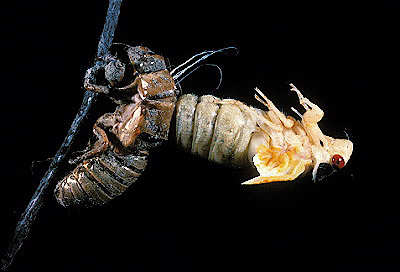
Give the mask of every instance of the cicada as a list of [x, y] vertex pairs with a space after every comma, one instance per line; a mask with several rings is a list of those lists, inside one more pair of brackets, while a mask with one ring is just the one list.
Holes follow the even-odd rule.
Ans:
[[300, 114], [295, 108], [291, 109], [301, 118], [298, 120], [281, 112], [266, 95], [255, 87], [255, 98], [265, 106], [268, 110], [262, 110], [232, 99], [221, 99], [211, 95], [198, 96], [191, 94], [184, 95], [179, 98], [176, 108], [176, 136], [177, 144], [185, 150], [214, 162], [236, 166], [246, 166], [253, 165], [260, 175], [241, 183], [247, 185], [281, 181], [289, 181], [294, 180], [302, 174], [312, 169], [312, 176], [314, 181], [321, 179], [337, 170], [343, 168], [350, 159], [353, 149], [353, 143], [348, 139], [336, 139], [323, 134], [317, 123], [325, 116], [323, 110], [304, 96], [294, 85], [290, 84], [291, 90], [297, 94], [300, 105], [305, 109], [304, 114]]

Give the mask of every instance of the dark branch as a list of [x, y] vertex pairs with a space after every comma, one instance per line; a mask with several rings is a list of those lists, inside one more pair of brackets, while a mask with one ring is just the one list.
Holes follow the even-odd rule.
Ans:
[[108, 9], [107, 13], [106, 22], [105, 22], [98, 46], [97, 53], [97, 57], [103, 57], [109, 54], [112, 43], [117, 25], [120, 12], [120, 8], [122, 1], [123, 0], [110, 0]]
[[[32, 224], [34, 221], [43, 202], [43, 196], [50, 183], [54, 178], [60, 166], [65, 160], [73, 141], [80, 128], [82, 123], [96, 99], [97, 93], [86, 91], [80, 108], [63, 142], [50, 165], [48, 171], [46, 172], [28, 205], [17, 224], [15, 232], [12, 240], [2, 262], [2, 270], [6, 271], [11, 264], [16, 254], [21, 247], [24, 241], [28, 235]], [[98, 59], [95, 65], [101, 65], [105, 63], [99, 58], [106, 56], [109, 52], [114, 36], [120, 11], [122, 0], [110, 0], [105, 24], [103, 29], [98, 46], [97, 55]]]

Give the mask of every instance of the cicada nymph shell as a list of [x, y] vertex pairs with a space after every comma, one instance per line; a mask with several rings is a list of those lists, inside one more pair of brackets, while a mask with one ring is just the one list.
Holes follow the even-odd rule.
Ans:
[[[85, 79], [85, 88], [91, 91], [106, 93], [118, 104], [115, 112], [105, 114], [96, 121], [93, 131], [98, 140], [94, 143], [90, 144], [85, 153], [74, 161], [77, 165], [75, 169], [58, 183], [55, 190], [55, 195], [58, 202], [65, 207], [74, 206], [86, 206], [101, 205], [122, 194], [140, 175], [146, 167], [149, 151], [168, 138], [168, 133], [176, 102], [176, 86], [173, 78], [167, 69], [163, 57], [155, 54], [147, 48], [139, 46], [135, 47], [125, 46], [127, 64], [112, 56], [108, 57], [109, 63], [103, 68], [96, 67], [88, 70]], [[108, 84], [104, 85], [104, 80], [108, 80]], [[98, 78], [103, 73], [102, 77]]]
[[58, 183], [55, 190], [55, 195], [58, 202], [65, 207], [74, 206], [86, 206], [101, 205], [121, 194], [135, 181], [145, 169], [149, 152], [153, 148], [159, 146], [162, 141], [167, 140], [171, 121], [175, 108], [177, 97], [177, 91], [175, 80], [183, 80], [189, 71], [205, 59], [219, 52], [236, 48], [230, 47], [214, 50], [208, 50], [195, 55], [169, 72], [164, 58], [145, 47], [139, 46], [134, 47], [123, 44], [114, 44], [123, 50], [103, 58], [107, 64], [90, 68], [85, 74], [84, 87], [88, 90], [105, 94], [118, 105], [114, 113], [106, 113], [97, 120], [93, 128], [94, 135], [99, 139], [94, 143], [90, 143], [85, 154], [72, 161], [78, 166], [72, 172]]

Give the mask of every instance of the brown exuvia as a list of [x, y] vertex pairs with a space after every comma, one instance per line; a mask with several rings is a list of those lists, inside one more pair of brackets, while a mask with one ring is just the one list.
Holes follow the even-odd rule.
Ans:
[[125, 62], [113, 56], [108, 56], [106, 60], [108, 64], [104, 67], [97, 67], [89, 69], [85, 76], [84, 87], [89, 90], [108, 94], [118, 105], [114, 113], [106, 113], [97, 120], [93, 128], [98, 141], [89, 145], [84, 154], [73, 161], [77, 166], [73, 171], [59, 182], [55, 189], [55, 195], [59, 203], [65, 207], [78, 205], [85, 206], [102, 205], [125, 191], [129, 185], [136, 181], [146, 166], [149, 150], [167, 139], [171, 120], [174, 111], [176, 100], [176, 88], [174, 80], [168, 71], [163, 57], [154, 53], [147, 48], [139, 46], [134, 47], [123, 45], [122, 55], [126, 57]]

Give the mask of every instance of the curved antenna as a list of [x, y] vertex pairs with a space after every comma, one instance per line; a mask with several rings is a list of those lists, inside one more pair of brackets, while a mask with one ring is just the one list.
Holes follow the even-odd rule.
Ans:
[[350, 138], [350, 136], [347, 132], [346, 129], [346, 127], [343, 131], [346, 136], [347, 140], [351, 141], [351, 138], [355, 138], [353, 136], [353, 134]]

